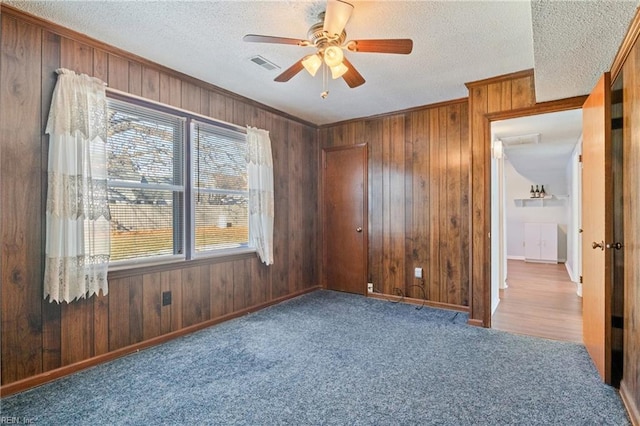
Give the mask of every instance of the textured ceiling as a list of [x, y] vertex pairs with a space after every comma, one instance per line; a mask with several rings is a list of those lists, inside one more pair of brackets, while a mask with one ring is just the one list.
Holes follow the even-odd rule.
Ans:
[[[347, 39], [380, 38], [413, 38], [414, 48], [410, 55], [347, 53], [349, 59], [367, 81], [363, 86], [350, 90], [342, 80], [329, 80], [329, 97], [321, 100], [322, 79], [319, 73], [314, 79], [303, 71], [287, 83], [275, 83], [273, 78], [313, 49], [294, 46], [246, 43], [241, 38], [248, 33], [303, 38], [327, 3], [321, 1], [6, 1], [6, 3], [156, 62], [316, 124], [324, 124], [465, 97], [468, 93], [464, 83], [534, 67], [538, 102], [586, 94], [595, 84], [599, 75], [608, 70], [637, 7], [639, 1], [533, 1], [351, 1], [355, 8], [347, 27]], [[266, 71], [248, 59], [255, 55], [261, 55], [279, 66], [279, 70]]]
[[615, 55], [624, 37], [638, 5], [638, 1], [603, 1], [552, 1], [532, 2], [534, 60], [535, 64], [536, 96], [538, 102], [554, 100], [589, 93], [604, 71], [608, 71]]

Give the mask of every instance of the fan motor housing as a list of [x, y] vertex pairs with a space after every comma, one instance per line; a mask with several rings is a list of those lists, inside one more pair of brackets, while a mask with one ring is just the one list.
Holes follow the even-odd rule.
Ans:
[[334, 45], [341, 46], [346, 39], [346, 31], [343, 30], [339, 37], [335, 39], [329, 37], [323, 30], [324, 26], [323, 20], [310, 27], [307, 34], [308, 39], [313, 45], [321, 49], [330, 45]]

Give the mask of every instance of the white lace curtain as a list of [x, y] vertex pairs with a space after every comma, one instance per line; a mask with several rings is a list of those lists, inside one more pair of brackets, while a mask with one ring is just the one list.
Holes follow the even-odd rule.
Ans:
[[263, 263], [267, 265], [273, 264], [273, 240], [274, 206], [273, 165], [270, 137], [268, 131], [247, 126], [248, 153], [247, 157], [248, 169], [249, 207], [250, 214], [249, 218], [251, 233], [250, 237], [252, 245], [256, 248], [258, 254]]
[[57, 82], [53, 95], [46, 131], [49, 135], [48, 186], [46, 214], [46, 252], [44, 286], [44, 299], [48, 297], [51, 302], [69, 302], [95, 294], [108, 292], [107, 275], [109, 255], [110, 214], [107, 199], [107, 172], [106, 161], [107, 111], [105, 83], [98, 79], [64, 69], [59, 69]]

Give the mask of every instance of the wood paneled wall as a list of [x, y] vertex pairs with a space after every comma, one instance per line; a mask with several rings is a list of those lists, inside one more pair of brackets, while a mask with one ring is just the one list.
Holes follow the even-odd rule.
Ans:
[[[3, 5], [1, 15], [0, 144], [0, 232], [2, 236], [1, 288], [1, 382], [3, 386], [136, 344], [305, 291], [318, 285], [317, 161], [318, 151], [316, 127], [271, 109], [54, 25], [23, 14]], [[243, 126], [250, 125], [269, 130], [272, 141], [275, 175], [275, 219], [274, 265], [266, 267], [253, 255], [206, 261], [183, 262], [167, 267], [110, 274], [110, 289], [108, 295], [61, 305], [43, 302], [44, 229], [48, 138], [43, 135], [56, 76], [54, 70], [60, 66], [101, 78], [112, 88]], [[171, 290], [172, 305], [161, 306], [161, 292]]]
[[490, 253], [491, 192], [490, 171], [490, 124], [486, 114], [522, 109], [535, 106], [535, 98], [533, 69], [491, 79], [468, 83], [469, 95], [471, 174], [471, 233], [470, 237], [471, 255], [471, 265], [470, 323], [490, 327], [491, 312], [490, 269], [491, 260]]
[[[397, 289], [410, 297], [420, 299], [424, 297], [435, 305], [469, 307], [471, 323], [486, 326], [490, 325], [490, 127], [487, 114], [530, 108], [535, 105], [533, 71], [529, 70], [468, 84], [469, 98], [388, 115], [325, 126], [319, 130], [320, 148], [367, 143], [369, 147], [369, 265], [368, 278], [377, 290], [389, 295], [398, 294]], [[423, 267], [423, 280], [414, 279], [414, 267]]]
[[[368, 280], [374, 284], [376, 290], [389, 295], [403, 294], [411, 298], [426, 299], [435, 305], [464, 307], [468, 305], [469, 283], [469, 192], [470, 164], [467, 98], [381, 117], [350, 121], [322, 127], [319, 133], [320, 148], [368, 143], [369, 240]], [[414, 267], [423, 267], [423, 280], [414, 279]]]
[[634, 425], [640, 425], [640, 261], [640, 221], [638, 215], [640, 208], [640, 39], [640, 11], [635, 17], [623, 46], [628, 46], [618, 53], [619, 64], [623, 64], [621, 69], [623, 101], [623, 159], [624, 243], [624, 326], [623, 375], [620, 392]]

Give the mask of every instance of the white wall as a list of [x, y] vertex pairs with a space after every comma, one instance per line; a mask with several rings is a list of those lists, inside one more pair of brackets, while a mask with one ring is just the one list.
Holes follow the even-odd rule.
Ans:
[[[505, 191], [505, 201], [507, 245], [506, 250], [508, 258], [524, 259], [524, 222], [538, 222], [557, 223], [559, 227], [558, 240], [558, 256], [560, 262], [564, 262], [567, 257], [567, 219], [570, 208], [566, 194], [565, 183], [556, 181], [540, 182], [532, 182], [522, 176], [514, 169], [512, 164], [506, 159], [504, 163]], [[524, 207], [517, 206], [514, 200], [519, 199], [529, 199], [530, 186], [543, 184], [548, 197], [557, 192], [564, 197], [549, 202], [543, 207], [528, 206]]]

